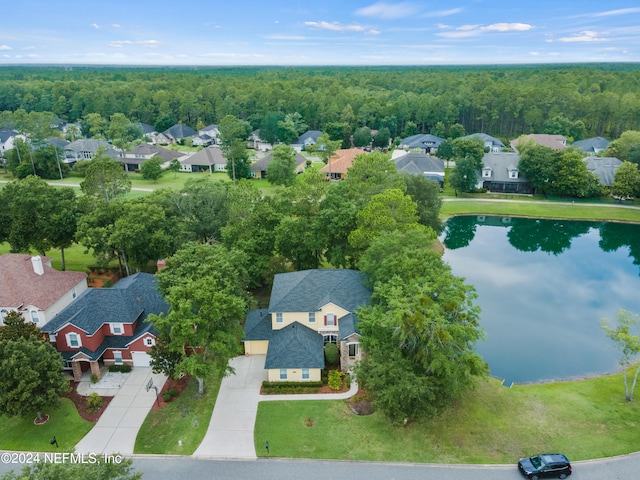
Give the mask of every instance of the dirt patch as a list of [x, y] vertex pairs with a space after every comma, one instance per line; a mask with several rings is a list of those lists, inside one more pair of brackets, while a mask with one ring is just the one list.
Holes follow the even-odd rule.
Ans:
[[83, 419], [93, 423], [96, 423], [111, 401], [113, 397], [102, 396], [103, 404], [99, 411], [93, 413], [88, 411], [87, 404], [87, 397], [79, 394], [77, 391], [78, 382], [70, 381], [71, 391], [64, 396], [73, 402], [79, 414]]
[[110, 287], [116, 283], [120, 279], [116, 271], [109, 270], [103, 269], [91, 269], [87, 281], [88, 287], [97, 288]]
[[[182, 393], [187, 386], [189, 380], [189, 376], [185, 375], [182, 379], [177, 380], [170, 378], [168, 378], [159, 394], [157, 401], [153, 405], [152, 410], [156, 410], [163, 407], [169, 403], [174, 402]], [[165, 402], [162, 397], [162, 393], [166, 392], [174, 387], [178, 391], [178, 395], [173, 397], [170, 402]]]
[[357, 415], [369, 415], [374, 413], [375, 409], [373, 406], [368, 392], [364, 390], [360, 390], [358, 393], [349, 399], [347, 401], [352, 412]]

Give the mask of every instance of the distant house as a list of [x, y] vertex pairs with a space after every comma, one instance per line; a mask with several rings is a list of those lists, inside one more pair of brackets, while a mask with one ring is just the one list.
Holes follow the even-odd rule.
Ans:
[[341, 370], [348, 371], [362, 356], [356, 311], [361, 306], [368, 305], [371, 292], [364, 284], [364, 276], [358, 271], [342, 269], [318, 269], [279, 274], [275, 277], [268, 309], [251, 310], [246, 320], [243, 339], [246, 355], [266, 354], [265, 368], [268, 372], [268, 381], [320, 381], [324, 362], [323, 346], [332, 342], [339, 347]]
[[220, 132], [218, 127], [216, 124], [212, 124], [198, 130], [198, 135], [201, 136], [206, 135], [213, 139], [212, 143], [220, 145], [219, 138]]
[[45, 138], [45, 142], [50, 145], [53, 145], [56, 149], [58, 151], [59, 155], [62, 155], [66, 146], [70, 144], [70, 142], [66, 140], [59, 138], [55, 137], [51, 137], [46, 139]]
[[532, 194], [534, 190], [530, 183], [519, 171], [518, 166], [520, 157], [517, 153], [509, 152], [490, 152], [485, 154], [482, 160], [483, 166], [479, 178], [478, 186], [492, 192], [527, 194]]
[[179, 159], [187, 155], [183, 152], [179, 152], [174, 150], [170, 150], [159, 146], [144, 143], [134, 147], [130, 150], [124, 153], [122, 157], [117, 159], [123, 163], [127, 171], [133, 171], [138, 170], [145, 161], [152, 158], [162, 158], [165, 162], [169, 162], [175, 158]]
[[488, 148], [490, 152], [500, 152], [505, 146], [503, 142], [495, 137], [489, 135], [484, 133], [475, 133], [465, 136], [459, 138], [464, 139], [472, 139], [477, 138], [483, 141], [485, 148]]
[[207, 134], [202, 134], [193, 138], [193, 145], [198, 146], [208, 146], [214, 143], [214, 138], [210, 136]]
[[71, 165], [80, 160], [89, 160], [95, 157], [95, 156], [100, 149], [105, 149], [105, 154], [115, 159], [119, 159], [120, 153], [104, 140], [100, 139], [80, 139], [66, 145], [64, 149], [64, 157], [63, 162]]
[[25, 139], [24, 135], [20, 135], [17, 131], [10, 129], [4, 128], [0, 130], [0, 156], [4, 157], [5, 152], [13, 148], [14, 147], [14, 143], [17, 138]]
[[516, 151], [518, 151], [518, 145], [522, 137], [526, 142], [529, 138], [537, 145], [545, 146], [554, 150], [563, 150], [567, 148], [566, 142], [567, 138], [561, 135], [541, 134], [529, 134], [519, 138], [515, 139], [510, 142], [511, 147]]
[[428, 154], [435, 154], [439, 146], [445, 139], [429, 134], [418, 134], [402, 139], [400, 142], [399, 148], [406, 150], [419, 150]]
[[193, 129], [187, 125], [183, 124], [176, 124], [168, 129], [156, 135], [155, 139], [155, 143], [167, 145], [175, 143], [183, 139], [190, 138], [197, 136], [197, 132]]
[[101, 366], [125, 364], [136, 366], [149, 366], [150, 358], [148, 352], [156, 342], [156, 332], [152, 324], [146, 321], [149, 314], [167, 314], [169, 306], [157, 289], [155, 276], [147, 273], [138, 273], [120, 280], [113, 288], [93, 288], [85, 290], [76, 300], [40, 329], [49, 335], [49, 340], [61, 354], [66, 369], [72, 371], [74, 380], [78, 381], [87, 370], [100, 377]]
[[87, 273], [72, 271], [59, 271], [52, 268], [50, 258], [46, 257], [7, 253], [0, 256], [0, 325], [3, 325], [4, 318], [11, 311], [22, 313], [26, 321], [30, 321], [41, 327], [54, 318], [67, 306], [87, 289]]
[[614, 157], [608, 157], [586, 156], [583, 160], [587, 165], [587, 170], [595, 174], [599, 179], [601, 184], [610, 187], [614, 180], [616, 170], [624, 162]]
[[260, 129], [255, 129], [252, 133], [249, 138], [248, 143], [248, 147], [253, 149], [265, 152], [273, 149], [273, 146], [269, 143], [265, 141], [260, 138]]
[[291, 145], [291, 147], [298, 152], [304, 151], [308, 146], [315, 145], [318, 139], [322, 134], [322, 132], [317, 130], [309, 130], [303, 134], [298, 137]]
[[609, 146], [610, 142], [606, 139], [602, 137], [594, 137], [588, 139], [577, 141], [571, 144], [571, 146], [576, 147], [588, 154], [594, 155], [605, 150]]
[[135, 125], [142, 130], [143, 134], [143, 136], [150, 138], [148, 139], [153, 139], [156, 134], [158, 133], [155, 127], [145, 123], [139, 122], [135, 124]]
[[403, 153], [393, 158], [397, 171], [409, 173], [413, 175], [422, 175], [439, 183], [441, 188], [444, 186], [444, 179], [445, 175], [444, 162], [440, 159], [421, 152], [406, 152], [400, 151]]
[[208, 171], [209, 173], [218, 172], [226, 172], [227, 159], [224, 156], [219, 146], [212, 145], [207, 147], [192, 155], [180, 159], [182, 165], [181, 167], [181, 171], [192, 172], [199, 172]]
[[357, 148], [351, 148], [349, 149], [342, 149], [336, 150], [335, 154], [331, 157], [326, 165], [320, 169], [320, 172], [325, 173], [325, 174], [329, 180], [337, 180], [344, 179], [347, 173], [347, 170], [351, 167], [356, 156], [361, 155], [367, 155], [367, 152]]
[[[273, 156], [273, 152], [269, 152], [261, 159], [253, 163], [250, 167], [252, 174], [253, 178], [258, 179], [263, 179], [267, 178], [267, 172], [268, 166], [272, 160]], [[295, 160], [296, 165], [295, 172], [298, 173], [302, 173], [306, 169], [306, 165], [307, 159], [299, 153], [296, 153]]]

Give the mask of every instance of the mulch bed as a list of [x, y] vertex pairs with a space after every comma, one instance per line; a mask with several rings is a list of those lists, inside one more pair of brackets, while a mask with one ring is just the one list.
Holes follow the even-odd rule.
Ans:
[[73, 402], [80, 416], [89, 422], [96, 423], [112, 399], [114, 397], [106, 396], [101, 397], [103, 401], [103, 404], [101, 408], [98, 412], [94, 413], [89, 412], [87, 408], [87, 397], [80, 395], [77, 391], [78, 382], [72, 381], [70, 383], [71, 387], [71, 391], [64, 396]]
[[[151, 410], [157, 410], [174, 401], [179, 397], [187, 386], [190, 377], [186, 375], [181, 379], [177, 380], [170, 378], [168, 378], [159, 394], [159, 401], [154, 402]], [[167, 391], [172, 388], [176, 388], [178, 391], [178, 395], [169, 402], [165, 402], [162, 397], [162, 393]]]

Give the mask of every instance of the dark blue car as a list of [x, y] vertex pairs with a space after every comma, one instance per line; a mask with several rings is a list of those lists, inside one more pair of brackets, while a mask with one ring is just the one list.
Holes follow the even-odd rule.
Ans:
[[519, 459], [518, 466], [521, 473], [526, 477], [532, 480], [537, 480], [541, 478], [557, 478], [564, 479], [572, 473], [572, 468], [569, 461], [565, 455], [561, 454], [541, 454], [526, 458]]

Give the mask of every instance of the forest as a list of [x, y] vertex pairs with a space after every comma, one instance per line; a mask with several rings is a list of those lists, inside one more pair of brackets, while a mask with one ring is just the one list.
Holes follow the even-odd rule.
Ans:
[[185, 123], [195, 128], [218, 122], [228, 114], [245, 120], [255, 129], [269, 113], [299, 113], [310, 129], [326, 131], [333, 123], [348, 124], [352, 132], [361, 125], [376, 129], [388, 127], [392, 137], [422, 132], [430, 133], [440, 125], [462, 124], [467, 132], [484, 132], [505, 139], [516, 138], [522, 134], [543, 132], [547, 120], [561, 116], [572, 122], [584, 122], [586, 138], [599, 135], [613, 140], [626, 130], [640, 130], [640, 71], [637, 64], [568, 64], [563, 65], [425, 67], [246, 67], [220, 68], [49, 66], [3, 67], [0, 71], [0, 111], [14, 112], [18, 110], [51, 112], [69, 122], [75, 122], [95, 112], [106, 118], [120, 112], [131, 120], [152, 124], [160, 132], [176, 123]]

